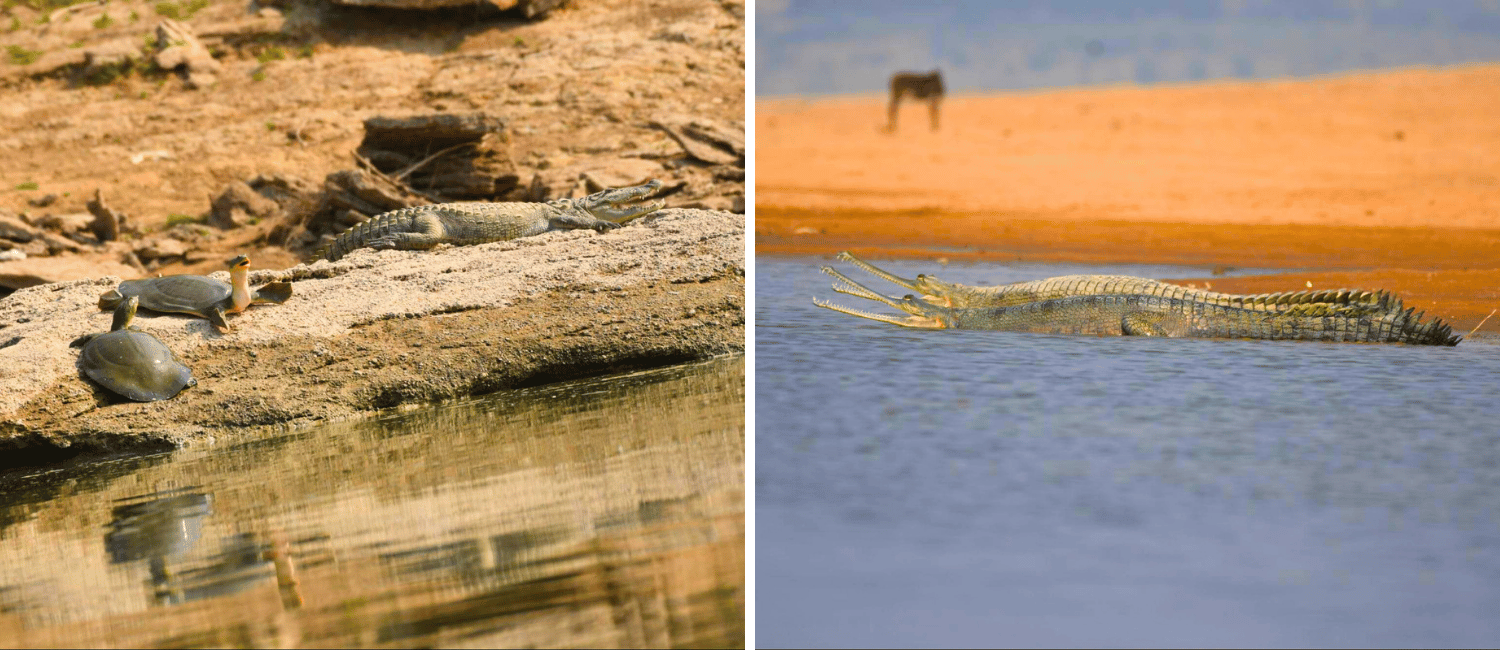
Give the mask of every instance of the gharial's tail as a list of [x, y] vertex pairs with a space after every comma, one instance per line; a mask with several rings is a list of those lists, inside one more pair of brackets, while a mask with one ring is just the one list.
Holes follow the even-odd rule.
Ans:
[[[813, 303], [817, 306], [849, 315], [905, 327], [918, 328], [941, 329], [946, 327], [942, 320], [936, 317], [934, 307], [910, 295], [900, 299], [884, 295], [866, 287], [827, 265], [820, 270], [839, 281], [832, 285], [833, 291], [883, 303], [912, 315], [906, 318], [881, 315], [838, 305], [814, 298]], [[856, 259], [846, 253], [840, 253], [839, 259], [852, 262], [871, 273], [900, 285], [911, 288], [911, 282], [885, 272]]]

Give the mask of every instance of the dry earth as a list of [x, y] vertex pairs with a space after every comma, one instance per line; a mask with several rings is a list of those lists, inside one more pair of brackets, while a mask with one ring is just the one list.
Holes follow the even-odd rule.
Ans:
[[644, 221], [600, 236], [590, 231], [566, 231], [481, 246], [440, 248], [437, 252], [358, 250], [343, 260], [251, 274], [253, 282], [293, 280], [296, 293], [285, 305], [255, 306], [230, 320], [234, 330], [220, 335], [203, 319], [172, 315], [137, 316], [135, 327], [158, 336], [192, 369], [199, 383], [170, 400], [150, 403], [126, 402], [82, 377], [69, 341], [85, 333], [108, 330], [111, 314], [97, 309], [97, 297], [118, 282], [118, 277], [59, 283], [19, 290], [0, 306], [0, 445], [11, 465], [88, 452], [178, 445], [256, 435], [270, 427], [330, 420], [367, 411], [738, 352], [744, 349], [744, 226], [742, 216], [724, 212], [667, 209]]
[[[653, 124], [688, 117], [743, 131], [745, 21], [741, 0], [574, 0], [535, 21], [479, 3], [459, 9], [422, 12], [333, 7], [319, 0], [156, 2], [113, 0], [105, 4], [89, 2], [43, 14], [15, 4], [0, 15], [15, 28], [0, 35], [11, 57], [0, 69], [0, 223], [9, 215], [34, 223], [62, 221], [65, 229], [89, 218], [84, 204], [96, 191], [143, 232], [136, 240], [103, 245], [86, 236], [57, 235], [47, 247], [32, 243], [26, 260], [5, 261], [12, 245], [0, 238], [0, 285], [29, 286], [27, 278], [51, 281], [101, 276], [214, 271], [225, 258], [247, 252], [265, 269], [296, 265], [316, 242], [299, 242], [289, 251], [272, 233], [307, 217], [297, 211], [230, 231], [198, 226], [187, 232], [167, 231], [168, 220], [202, 219], [225, 186], [267, 174], [299, 179], [316, 190], [332, 172], [352, 169], [367, 117], [482, 113], [504, 122], [503, 149], [522, 186], [500, 200], [515, 200], [535, 182], [565, 196], [585, 174], [625, 186], [657, 177], [674, 189], [667, 206], [730, 210], [743, 203], [743, 180], [685, 154], [682, 146]], [[213, 82], [194, 90], [181, 72], [167, 71], [144, 59], [112, 67], [92, 62], [144, 51], [164, 13], [180, 16], [215, 57]], [[125, 253], [161, 238], [184, 239], [176, 253], [133, 269]]]
[[[1500, 304], [1500, 126], [1491, 114], [1500, 97], [1500, 65], [1430, 70], [1414, 69], [1273, 82], [1218, 82], [1178, 86], [1097, 88], [951, 97], [945, 104], [941, 132], [928, 132], [922, 107], [907, 108], [896, 136], [883, 134], [884, 96], [757, 100], [756, 254], [828, 255], [844, 248], [874, 259], [885, 256], [962, 260], [1177, 264], [1204, 267], [1204, 277], [1183, 282], [1210, 283], [1216, 291], [1251, 292], [1344, 287], [1396, 290], [1410, 304], [1468, 331]], [[1210, 271], [1227, 267], [1289, 269], [1289, 273], [1249, 277], [1215, 277]], [[1482, 325], [1480, 335], [1500, 333], [1499, 315]]]
[[[79, 453], [207, 441], [395, 406], [744, 350], [744, 215], [743, 160], [707, 162], [658, 125], [691, 120], [743, 131], [745, 10], [742, 0], [573, 0], [537, 19], [483, 4], [426, 12], [335, 7], [319, 0], [141, 2], [112, 0], [41, 11], [13, 3], [0, 16], [12, 26], [0, 36], [9, 58], [0, 67], [0, 237], [0, 444], [8, 466], [53, 460]], [[655, 177], [665, 182], [667, 211], [600, 237], [591, 232], [554, 233], [516, 242], [427, 253], [362, 251], [334, 264], [297, 265], [317, 244], [315, 232], [302, 236], [327, 175], [351, 169], [369, 117], [479, 114], [502, 124], [500, 157], [520, 183], [490, 200], [576, 196], [594, 184], [633, 185]], [[165, 340], [194, 371], [200, 385], [165, 403], [125, 404], [80, 377], [67, 341], [80, 334], [108, 329], [109, 315], [94, 307], [99, 294], [121, 279], [182, 272], [211, 273], [238, 252], [252, 255], [255, 280], [294, 279], [293, 301], [231, 317], [236, 330], [221, 336], [204, 321], [174, 316], [140, 317], [135, 324]], [[261, 176], [289, 178], [305, 189], [271, 216], [223, 229], [207, 224], [211, 201], [229, 186]], [[149, 41], [165, 15], [180, 18], [213, 55], [206, 72], [162, 69]], [[98, 191], [132, 228], [115, 241], [98, 240], [85, 204]]]

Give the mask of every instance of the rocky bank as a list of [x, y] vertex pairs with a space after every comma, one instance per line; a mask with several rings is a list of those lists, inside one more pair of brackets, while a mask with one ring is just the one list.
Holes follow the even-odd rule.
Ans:
[[115, 396], [82, 377], [69, 341], [85, 333], [108, 330], [111, 314], [97, 309], [98, 296], [119, 282], [116, 276], [30, 287], [0, 301], [0, 448], [5, 466], [39, 464], [77, 455], [251, 438], [282, 428], [342, 418], [375, 410], [744, 351], [745, 241], [743, 215], [709, 210], [668, 209], [613, 232], [563, 231], [508, 242], [424, 251], [357, 251], [342, 260], [252, 273], [252, 284], [281, 280], [294, 282], [294, 296], [284, 305], [257, 305], [230, 319], [234, 330], [220, 334], [201, 318], [141, 313], [133, 325], [164, 340], [194, 372], [198, 385], [165, 402], [134, 403]]

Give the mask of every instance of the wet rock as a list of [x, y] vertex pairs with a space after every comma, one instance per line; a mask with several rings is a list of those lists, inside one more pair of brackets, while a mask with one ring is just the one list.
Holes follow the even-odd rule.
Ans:
[[280, 214], [281, 209], [278, 203], [258, 193], [248, 184], [237, 180], [227, 185], [220, 195], [213, 200], [208, 221], [209, 225], [226, 230], [246, 226], [253, 220], [272, 217]]
[[188, 25], [168, 18], [163, 18], [156, 31], [158, 51], [155, 56], [156, 63], [163, 69], [180, 71], [186, 81], [186, 86], [191, 89], [199, 89], [208, 87], [216, 81], [216, 74], [221, 67], [204, 45], [200, 42]]

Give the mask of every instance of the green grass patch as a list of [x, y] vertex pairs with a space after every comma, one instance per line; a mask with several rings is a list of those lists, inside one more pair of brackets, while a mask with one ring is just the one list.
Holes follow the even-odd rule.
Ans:
[[272, 46], [263, 50], [256, 55], [257, 61], [263, 64], [276, 60], [283, 60], [287, 57], [284, 49], [278, 46]]
[[267, 77], [266, 73], [262, 70], [258, 69], [252, 73], [251, 77], [253, 81], [258, 82], [264, 81]]
[[43, 52], [36, 50], [29, 50], [20, 45], [10, 45], [6, 47], [9, 63], [16, 65], [27, 65], [34, 62], [40, 58]]
[[203, 222], [203, 217], [197, 216], [173, 213], [169, 215], [165, 226], [169, 228], [184, 224], [195, 224]]
[[188, 0], [184, 2], [159, 2], [154, 5], [154, 10], [158, 15], [176, 20], [183, 20], [189, 18], [198, 11], [209, 6], [210, 0]]
[[39, 189], [38, 183], [31, 181], [21, 183], [15, 186], [15, 189], [19, 191], [30, 191]]
[[104, 13], [97, 19], [93, 22], [93, 26], [97, 29], [105, 29], [115, 24], [115, 22], [108, 13]]

